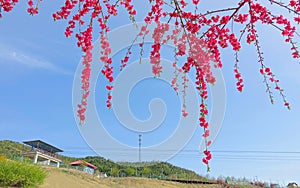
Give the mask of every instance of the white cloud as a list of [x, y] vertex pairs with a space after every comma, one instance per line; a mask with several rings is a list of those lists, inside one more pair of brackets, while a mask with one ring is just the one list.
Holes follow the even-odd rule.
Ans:
[[[10, 63], [13, 62], [16, 64], [21, 64], [31, 68], [42, 69], [52, 71], [58, 73], [67, 75], [71, 75], [71, 73], [57, 66], [56, 65], [45, 60], [40, 57], [21, 51], [17, 49], [12, 49], [8, 47], [2, 46], [0, 44], [0, 59], [11, 61]], [[0, 61], [0, 63], [4, 63], [6, 61]]]

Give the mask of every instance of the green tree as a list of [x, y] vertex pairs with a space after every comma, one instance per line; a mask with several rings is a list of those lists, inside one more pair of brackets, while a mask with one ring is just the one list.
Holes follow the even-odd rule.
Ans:
[[119, 169], [114, 167], [112, 168], [111, 169], [111, 176], [113, 176], [117, 177], [119, 172]]
[[135, 173], [135, 169], [130, 167], [127, 167], [125, 170], [127, 176], [133, 176]]
[[149, 177], [151, 173], [151, 169], [148, 167], [144, 167], [142, 171], [142, 175], [148, 177]]

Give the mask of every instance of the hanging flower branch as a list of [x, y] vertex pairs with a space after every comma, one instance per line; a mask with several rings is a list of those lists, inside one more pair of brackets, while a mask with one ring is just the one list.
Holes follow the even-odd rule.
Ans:
[[[272, 103], [274, 102], [273, 90], [278, 91], [286, 108], [291, 109], [282, 88], [279, 85], [279, 81], [269, 67], [265, 63], [257, 29], [257, 23], [267, 25], [280, 32], [285, 42], [291, 46], [291, 55], [294, 59], [300, 57], [295, 38], [299, 37], [295, 25], [300, 23], [300, 1], [290, 0], [286, 3], [274, 0], [268, 0], [265, 6], [257, 0], [240, 0], [235, 7], [225, 7], [221, 9], [199, 12], [200, 0], [148, 0], [143, 3], [148, 3], [149, 12], [144, 17], [145, 26], [141, 27], [140, 32], [134, 40], [120, 64], [121, 70], [125, 67], [130, 58], [132, 45], [140, 36], [143, 42], [139, 44], [140, 48], [140, 59], [144, 53], [144, 39], [149, 33], [148, 25], [152, 23], [156, 26], [152, 34], [153, 42], [152, 49], [149, 56], [154, 76], [158, 78], [163, 69], [160, 60], [161, 46], [171, 41], [175, 46], [174, 77], [172, 84], [175, 91], [179, 93], [178, 76], [182, 75], [183, 108], [182, 113], [184, 117], [188, 115], [185, 102], [187, 79], [185, 75], [193, 69], [196, 73], [196, 88], [199, 92], [201, 103], [199, 107], [199, 126], [203, 128], [206, 146], [203, 161], [207, 166], [212, 157], [209, 147], [211, 143], [208, 139], [209, 135], [208, 110], [207, 100], [209, 95], [207, 90], [208, 84], [214, 84], [216, 80], [211, 70], [211, 61], [218, 68], [222, 68], [221, 49], [231, 47], [235, 54], [234, 73], [237, 80], [237, 90], [242, 92], [244, 85], [238, 63], [239, 61], [238, 54], [242, 48], [241, 43], [244, 39], [248, 44], [253, 44], [256, 48], [260, 70], [268, 94]], [[88, 100], [90, 85], [90, 77], [92, 58], [91, 52], [93, 48], [92, 42], [95, 24], [100, 28], [100, 41], [101, 45], [100, 60], [105, 64], [102, 73], [107, 78], [107, 100], [106, 104], [109, 109], [112, 105], [111, 101], [112, 97], [111, 92], [113, 88], [113, 70], [110, 45], [106, 35], [110, 31], [109, 24], [111, 17], [117, 16], [120, 9], [125, 9], [131, 21], [135, 22], [135, 16], [138, 12], [131, 0], [65, 0], [64, 5], [57, 12], [52, 15], [54, 20], [69, 20], [65, 32], [66, 37], [70, 37], [75, 31], [78, 45], [82, 52], [82, 62], [84, 66], [82, 73], [82, 99], [78, 105], [78, 117], [83, 124], [86, 119], [85, 114], [88, 104]], [[0, 0], [0, 19], [4, 12], [11, 12], [19, 0]], [[28, 13], [33, 15], [38, 13], [38, 7], [41, 0], [28, 0]], [[291, 15], [292, 19], [287, 18], [282, 14], [276, 15], [269, 10], [272, 5]], [[240, 33], [233, 30], [233, 24], [242, 26]], [[170, 29], [170, 24], [176, 25], [171, 35], [165, 35]], [[178, 61], [178, 56], [187, 58], [183, 64]], [[190, 11], [193, 6], [195, 11]], [[74, 31], [75, 27], [79, 30]]]

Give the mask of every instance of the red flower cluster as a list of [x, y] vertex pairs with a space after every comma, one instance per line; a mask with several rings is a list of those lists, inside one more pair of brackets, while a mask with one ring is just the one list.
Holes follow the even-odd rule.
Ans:
[[92, 51], [93, 47], [91, 43], [92, 37], [92, 27], [90, 27], [80, 35], [78, 33], [76, 36], [79, 42], [78, 41], [78, 46], [81, 47], [82, 51], [84, 52], [82, 64], [84, 65], [84, 69], [82, 70], [82, 74], [81, 78], [82, 82], [82, 93], [83, 91], [82, 97], [81, 104], [78, 105], [78, 116], [80, 119], [81, 123], [84, 123], [85, 119], [85, 113], [87, 108], [88, 102], [88, 98], [90, 91], [89, 92], [90, 82], [90, 76], [91, 68], [90, 64], [92, 61]]
[[112, 105], [111, 102], [112, 96], [110, 93], [113, 88], [114, 87], [110, 84], [112, 83], [114, 79], [113, 74], [112, 60], [109, 56], [111, 53], [111, 49], [108, 41], [106, 36], [102, 33], [101, 34], [101, 50], [102, 48], [100, 60], [104, 63], [104, 67], [102, 71], [101, 71], [104, 76], [105, 76], [109, 83], [108, 84], [106, 87], [107, 91], [108, 91], [108, 95], [106, 103], [106, 105], [109, 109]]
[[136, 15], [136, 10], [134, 8], [133, 4], [131, 4], [131, 0], [121, 0], [121, 4], [124, 5], [124, 6], [126, 9], [129, 15]]
[[237, 86], [238, 91], [242, 92], [244, 86], [242, 76], [241, 78], [241, 74], [237, 68], [234, 69], [235, 77], [237, 80], [236, 86]]
[[150, 62], [152, 65], [152, 71], [155, 76], [159, 76], [162, 70], [162, 66], [160, 64], [160, 56], [161, 40], [165, 32], [167, 32], [169, 29], [169, 24], [163, 24], [159, 22], [157, 22], [157, 25], [153, 32], [152, 37], [154, 39], [154, 43], [152, 46], [152, 50], [150, 54]]
[[[0, 0], [0, 10], [2, 9], [6, 12], [8, 12], [12, 10], [16, 4], [17, 2], [18, 4], [18, 0]], [[2, 17], [1, 10], [0, 12], [0, 18]]]

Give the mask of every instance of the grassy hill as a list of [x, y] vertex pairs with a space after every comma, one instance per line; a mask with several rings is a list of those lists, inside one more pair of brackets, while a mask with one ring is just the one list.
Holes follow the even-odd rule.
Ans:
[[[61, 158], [65, 164], [60, 166], [65, 167], [69, 167], [68, 164], [73, 161], [80, 159], [82, 159], [98, 167], [97, 172], [105, 173], [109, 176], [116, 177], [148, 177], [162, 179], [170, 179], [174, 178], [179, 179], [196, 179], [204, 181], [208, 181], [208, 180], [198, 175], [194, 172], [183, 168], [177, 167], [165, 162], [143, 162], [142, 164], [138, 163], [117, 163], [98, 156], [88, 156], [84, 158], [74, 158], [66, 156], [60, 155]], [[13, 159], [17, 159], [22, 156], [22, 152], [30, 150], [30, 147], [24, 145], [20, 143], [7, 140], [2, 140], [4, 141], [0, 141], [0, 156], [2, 155], [8, 158]]]
[[92, 188], [154, 188], [152, 187], [163, 188], [222, 188], [222, 186], [217, 184], [210, 185], [202, 184], [184, 184], [175, 182], [171, 182], [162, 180], [153, 179], [138, 177], [130, 177], [118, 178], [114, 177], [104, 178], [96, 178], [95, 176], [89, 175], [79, 171], [71, 169], [67, 170], [48, 167], [43, 167], [46, 169], [48, 176], [45, 181], [43, 185], [40, 186], [40, 188], [62, 188], [60, 187], [69, 188], [87, 188], [85, 187]]
[[11, 159], [15, 157], [16, 156], [20, 156], [22, 155], [22, 151], [29, 151], [30, 149], [30, 148], [24, 145], [17, 142], [15, 142], [8, 140], [2, 140], [4, 141], [0, 141], [0, 155], [5, 156], [7, 158], [11, 158]]

